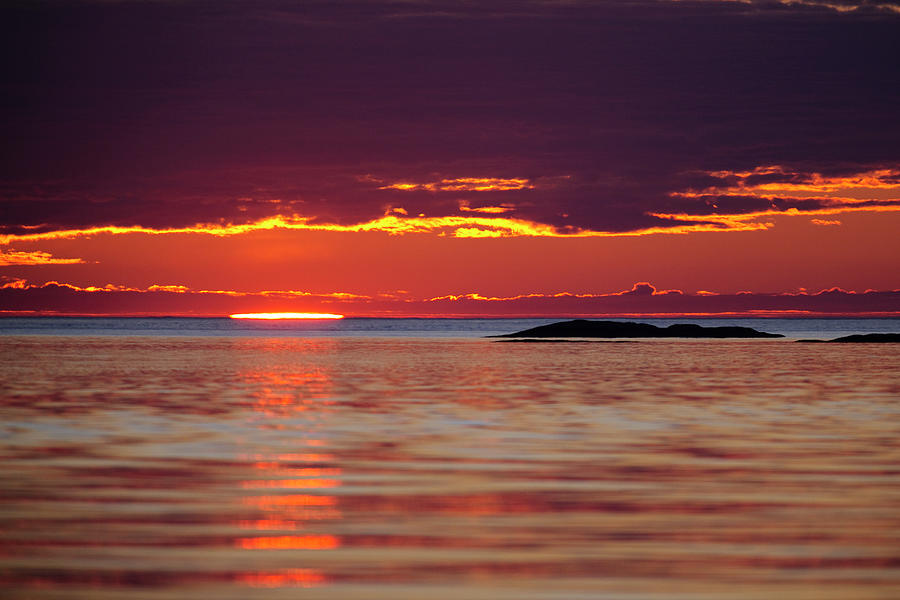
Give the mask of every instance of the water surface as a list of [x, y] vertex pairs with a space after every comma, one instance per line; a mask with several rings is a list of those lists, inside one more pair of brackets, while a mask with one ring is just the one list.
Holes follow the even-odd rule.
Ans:
[[0, 340], [0, 461], [0, 587], [5, 598], [449, 598], [897, 598], [900, 593], [900, 353], [895, 345], [811, 345], [772, 340], [655, 340], [633, 343], [513, 344], [475, 338], [369, 337], [6, 336]]

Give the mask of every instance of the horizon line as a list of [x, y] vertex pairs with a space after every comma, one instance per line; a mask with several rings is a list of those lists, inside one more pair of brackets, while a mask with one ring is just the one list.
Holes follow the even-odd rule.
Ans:
[[[329, 318], [315, 319], [278, 319], [274, 321], [323, 321], [391, 319], [424, 320], [502, 319], [506, 320], [525, 319], [629, 319], [637, 318], [658, 319], [714, 319], [721, 318], [754, 319], [888, 319], [900, 318], [900, 311], [881, 311], [848, 313], [801, 311], [757, 311], [751, 312], [693, 313], [678, 312], [668, 313], [609, 313], [540, 315], [530, 314], [515, 315], [461, 314], [429, 315], [345, 315], [340, 319]], [[109, 319], [117, 318], [130, 319], [209, 319], [236, 320], [225, 314], [212, 314], [208, 315], [188, 314], [99, 313], [42, 313], [38, 311], [0, 311], [0, 319], [15, 318], [86, 318]], [[265, 319], [236, 319], [240, 321], [272, 321]]]

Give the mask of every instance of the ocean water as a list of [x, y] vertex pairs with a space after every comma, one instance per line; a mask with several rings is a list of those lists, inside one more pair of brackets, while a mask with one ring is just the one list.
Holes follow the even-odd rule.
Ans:
[[547, 321], [453, 320], [449, 322], [355, 320], [327, 323], [262, 324], [200, 319], [1, 319], [0, 350], [0, 597], [19, 599], [333, 598], [419, 599], [719, 598], [884, 599], [900, 597], [900, 345], [796, 344], [790, 339], [897, 330], [897, 320], [803, 322], [762, 320], [759, 329], [790, 334], [786, 340], [654, 340], [580, 344], [520, 344], [482, 338]]
[[[352, 318], [333, 320], [241, 320], [225, 318], [83, 318], [61, 317], [0, 317], [0, 336], [11, 335], [121, 336], [258, 337], [477, 337], [509, 333], [559, 321], [564, 319], [484, 319], [470, 318], [446, 319], [410, 318], [406, 319]], [[755, 319], [649, 319], [611, 319], [619, 321], [640, 321], [663, 327], [676, 323], [695, 322], [707, 327], [736, 325], [784, 335], [791, 338], [826, 339], [858, 333], [900, 333], [900, 318], [838, 319], [759, 318]]]

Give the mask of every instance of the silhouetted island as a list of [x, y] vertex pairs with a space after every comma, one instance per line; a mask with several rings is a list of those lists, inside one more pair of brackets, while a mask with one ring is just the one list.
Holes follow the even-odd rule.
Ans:
[[527, 337], [534, 338], [567, 338], [571, 337], [582, 338], [780, 338], [784, 335], [761, 332], [750, 328], [733, 326], [717, 327], [704, 327], [694, 324], [674, 324], [664, 328], [644, 323], [607, 321], [592, 321], [580, 319], [545, 325], [513, 333], [488, 337], [519, 338]]
[[900, 343], [900, 333], [874, 333], [872, 334], [859, 334], [846, 336], [830, 340], [798, 340], [799, 342], [808, 343]]

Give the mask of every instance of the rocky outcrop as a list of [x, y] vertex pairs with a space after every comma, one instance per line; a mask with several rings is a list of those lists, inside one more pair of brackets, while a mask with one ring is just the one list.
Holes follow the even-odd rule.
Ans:
[[874, 333], [872, 334], [859, 334], [846, 336], [830, 340], [798, 340], [799, 342], [810, 343], [900, 343], [900, 333]]
[[731, 326], [723, 327], [704, 327], [694, 324], [674, 324], [664, 328], [644, 323], [608, 321], [593, 321], [580, 319], [541, 326], [509, 334], [490, 337], [519, 338], [698, 338], [780, 338], [784, 335], [761, 332], [751, 328]]

